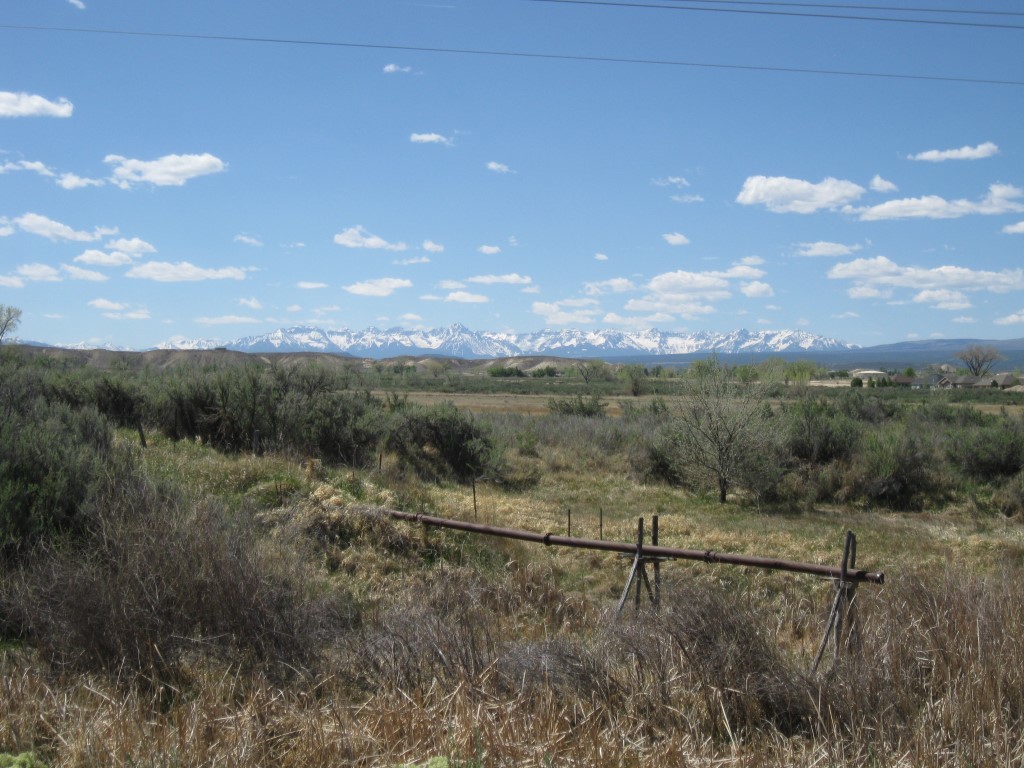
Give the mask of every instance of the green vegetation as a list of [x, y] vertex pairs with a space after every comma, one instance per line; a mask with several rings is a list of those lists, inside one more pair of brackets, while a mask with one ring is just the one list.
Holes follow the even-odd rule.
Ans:
[[[0, 357], [0, 622], [0, 765], [408, 765], [929, 764], [1020, 764], [1024, 721], [1024, 613], [1017, 588], [1024, 571], [1024, 420], [1014, 394], [807, 387], [801, 369], [772, 364], [731, 368], [712, 358], [684, 373], [586, 366], [539, 377], [414, 371], [403, 362], [363, 370], [326, 360], [145, 369], [126, 364], [95, 370], [52, 358], [22, 356], [6, 349]], [[679, 563], [663, 563], [663, 605], [612, 615], [629, 563], [606, 553], [535, 546], [395, 522], [382, 507], [542, 531], [564, 531], [570, 506], [574, 536], [633, 539], [637, 517], [660, 514], [662, 544], [834, 564], [846, 527], [859, 533], [859, 565], [887, 571], [887, 586], [858, 589], [858, 645], [809, 674], [833, 594], [829, 583], [775, 573]], [[449, 402], [417, 402], [414, 383], [451, 387], [505, 386], [501, 409], [470, 412], [454, 394]], [[541, 398], [515, 400], [524, 385]]]

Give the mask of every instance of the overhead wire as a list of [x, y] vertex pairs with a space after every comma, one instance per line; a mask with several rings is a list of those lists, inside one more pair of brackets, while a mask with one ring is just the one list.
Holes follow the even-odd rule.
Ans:
[[630, 2], [626, 0], [526, 0], [531, 2], [573, 5], [580, 5], [669, 10], [684, 12], [700, 12], [785, 17], [895, 23], [1009, 30], [1024, 31], [1024, 25], [987, 22], [978, 22], [932, 19], [871, 16], [851, 14], [831, 14], [796, 11], [768, 10], [758, 10], [746, 8], [728, 8], [640, 2]]
[[122, 29], [5, 24], [0, 23], [0, 29], [57, 33], [85, 34], [166, 39], [181, 39], [216, 42], [230, 42], [250, 44], [269, 44], [451, 54], [530, 59], [572, 61], [657, 66], [667, 66], [718, 70], [745, 71], [919, 81], [1022, 87], [1024, 80], [1000, 79], [810, 68], [731, 64], [665, 59], [650, 59], [619, 57], [465, 48], [422, 46], [272, 37], [193, 33], [161, 32]]
[[709, 5], [733, 5], [787, 7], [799, 7], [850, 10], [875, 10], [893, 12], [920, 13], [929, 13], [949, 15], [967, 15], [990, 16], [1024, 17], [1024, 12], [983, 9], [951, 9], [919, 7], [909, 7], [827, 3], [787, 2], [773, 2], [769, 0], [671, 0], [680, 3], [692, 3], [697, 2]]

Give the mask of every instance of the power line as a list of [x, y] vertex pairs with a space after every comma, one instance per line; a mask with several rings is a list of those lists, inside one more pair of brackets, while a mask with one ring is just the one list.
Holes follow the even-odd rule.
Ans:
[[976, 22], [930, 19], [870, 16], [850, 14], [834, 14], [771, 10], [761, 10], [680, 5], [670, 5], [654, 3], [627, 2], [622, 0], [527, 0], [531, 2], [634, 8], [657, 9], [690, 12], [725, 13], [732, 14], [840, 20], [847, 21], [851, 20], [862, 21], [944, 26], [1012, 30], [1024, 30], [1024, 25], [987, 22]]
[[979, 85], [1024, 86], [1024, 81], [947, 76], [788, 67], [778, 67], [763, 65], [743, 65], [661, 59], [650, 59], [478, 49], [330, 41], [306, 39], [141, 31], [136, 30], [1, 24], [0, 29], [46, 32], [207, 41], [305, 46], [452, 54], [531, 59], [680, 67], [718, 70], [751, 71], [793, 74], [804, 74], [866, 78], [957, 83]]
[[920, 13], [929, 13], [949, 15], [964, 15], [1024, 17], [1024, 12], [987, 10], [946, 9], [917, 7], [905, 7], [818, 3], [790, 2], [772, 2], [768, 0], [671, 0], [675, 2], [701, 2], [708, 5], [736, 5], [815, 8], [867, 11], [874, 10], [893, 12]]

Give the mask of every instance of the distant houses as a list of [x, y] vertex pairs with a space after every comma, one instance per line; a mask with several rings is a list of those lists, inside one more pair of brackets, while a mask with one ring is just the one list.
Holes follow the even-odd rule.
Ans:
[[943, 365], [932, 368], [915, 376], [889, 373], [885, 371], [869, 369], [861, 369], [849, 371], [851, 378], [859, 378], [863, 383], [874, 382], [872, 386], [881, 385], [915, 389], [970, 389], [991, 388], [1006, 390], [1023, 385], [1022, 377], [1014, 373], [990, 373], [983, 376], [961, 375], [956, 373], [952, 366]]

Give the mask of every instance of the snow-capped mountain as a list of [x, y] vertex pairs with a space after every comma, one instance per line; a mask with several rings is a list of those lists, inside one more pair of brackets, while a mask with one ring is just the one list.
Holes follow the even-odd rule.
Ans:
[[611, 357], [637, 355], [658, 355], [718, 352], [724, 354], [838, 351], [857, 347], [834, 339], [794, 330], [675, 333], [653, 329], [638, 331], [607, 330], [547, 329], [531, 333], [495, 332], [475, 332], [459, 323], [444, 328], [421, 330], [367, 328], [361, 331], [324, 329], [306, 326], [283, 329], [226, 343], [176, 339], [160, 345], [164, 349], [206, 349], [221, 347], [244, 352], [287, 352], [310, 351], [376, 358], [426, 354], [465, 358], [490, 358], [526, 355], [546, 355], [566, 357]]

